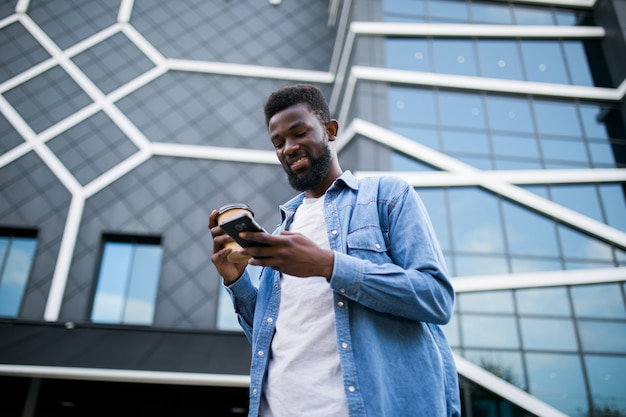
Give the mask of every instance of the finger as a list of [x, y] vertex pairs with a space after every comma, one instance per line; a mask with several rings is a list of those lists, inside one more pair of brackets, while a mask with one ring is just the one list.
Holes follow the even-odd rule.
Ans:
[[208, 228], [212, 229], [213, 227], [217, 226], [217, 211], [213, 209], [209, 217], [209, 219]]

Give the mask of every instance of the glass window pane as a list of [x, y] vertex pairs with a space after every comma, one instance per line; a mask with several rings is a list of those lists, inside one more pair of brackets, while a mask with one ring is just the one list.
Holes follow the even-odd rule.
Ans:
[[563, 54], [559, 42], [546, 40], [536, 41], [528, 40], [521, 42], [522, 53], [524, 58], [524, 67], [529, 81], [566, 84], [570, 83], [569, 75], [567, 71]]
[[466, 312], [491, 313], [508, 313], [512, 314], [514, 311], [513, 306], [512, 291], [490, 291], [488, 292], [482, 292], [462, 293], [458, 295], [458, 307], [459, 311]]
[[385, 43], [386, 47], [386, 64], [387, 68], [406, 70], [426, 72], [432, 71], [431, 64], [432, 60], [430, 56], [428, 40], [423, 39], [388, 38]]
[[441, 124], [447, 127], [457, 127], [468, 128], [485, 129], [486, 127], [482, 101], [481, 96], [458, 93], [446, 92], [440, 92], [439, 97], [439, 106], [441, 117]]
[[572, 321], [567, 319], [528, 318], [520, 318], [520, 324], [522, 335], [522, 340], [523, 346], [527, 349], [552, 350], [557, 350], [574, 351], [578, 350], [574, 328]]
[[568, 103], [561, 103], [542, 101], [535, 101], [533, 105], [539, 133], [543, 136], [544, 135], [564, 136], [578, 138], [582, 137], [580, 122], [575, 105]]
[[401, 122], [415, 124], [437, 125], [436, 107], [433, 92], [406, 88], [389, 88], [389, 99], [390, 119], [392, 123]]
[[626, 198], [623, 186], [618, 184], [605, 184], [600, 186], [600, 192], [604, 211], [608, 220], [607, 224], [626, 233]]
[[539, 158], [539, 146], [536, 138], [530, 137], [511, 136], [501, 135], [493, 135], [492, 139], [495, 157], [497, 158], [505, 156], [520, 158]]
[[112, 241], [106, 241], [104, 247], [101, 268], [95, 295], [91, 318], [94, 322], [136, 324], [151, 324], [153, 320], [157, 288], [160, 274], [162, 251], [160, 244], [148, 244]]
[[106, 242], [104, 249], [97, 287], [93, 306], [91, 319], [95, 322], [112, 323], [119, 323], [122, 318], [122, 313], [125, 301], [126, 287], [128, 283], [132, 252], [129, 244], [117, 242]]
[[[626, 357], [622, 356], [601, 356], [585, 355], [585, 362], [589, 383], [593, 398], [594, 407], [597, 411], [596, 415], [619, 416], [619, 410], [623, 413], [626, 408], [626, 374]], [[599, 410], [605, 410], [604, 414], [600, 414]]]
[[563, 41], [563, 46], [570, 75], [572, 84], [586, 86], [592, 86], [594, 85], [587, 59], [582, 42], [580, 41]]
[[447, 258], [451, 258], [455, 266], [455, 275], [460, 276], [490, 275], [499, 274], [503, 274], [510, 273], [506, 259], [501, 256], [494, 256], [478, 255], [474, 256], [468, 255], [455, 255]]
[[124, 313], [123, 322], [129, 324], [151, 324], [153, 321], [154, 311], [161, 266], [162, 248], [156, 245], [136, 245], [135, 248], [128, 292]]
[[521, 356], [521, 352], [508, 352], [489, 350], [480, 350], [466, 349], [463, 354], [465, 358], [478, 365], [506, 381], [523, 389], [526, 387]]
[[551, 185], [552, 200], [555, 202], [601, 222], [604, 222], [599, 200], [599, 196], [595, 185], [580, 184], [582, 185]]
[[515, 24], [520, 25], [554, 25], [554, 18], [551, 11], [548, 9], [529, 6], [523, 6], [516, 4], [513, 10], [514, 12], [514, 16]]
[[563, 263], [558, 259], [533, 259], [525, 257], [511, 257], [511, 273], [521, 273], [534, 272], [563, 270]]
[[504, 244], [501, 227], [501, 220], [497, 198], [492, 195], [478, 189], [453, 189], [449, 190], [452, 228], [454, 247], [456, 251], [483, 253], [487, 254], [504, 253]]
[[[512, 132], [534, 134], [535, 130], [531, 108], [528, 101], [512, 98], [508, 98], [493, 96], [487, 96], [486, 101], [489, 123], [491, 129]], [[531, 155], [535, 155], [534, 151]]]
[[488, 138], [484, 133], [476, 133], [468, 132], [443, 130], [442, 135], [443, 149], [447, 152], [458, 152], [475, 153], [490, 154], [490, 148]]
[[514, 317], [498, 317], [478, 315], [469, 315], [465, 314], [461, 316], [461, 328], [463, 344], [467, 347], [492, 348], [507, 348], [516, 349], [520, 348], [516, 324]]
[[440, 73], [461, 75], [478, 76], [477, 68], [477, 64], [474, 56], [472, 40], [440, 39], [435, 39], [432, 41], [434, 62], [434, 71]]
[[524, 207], [504, 201], [502, 205], [509, 252], [514, 255], [555, 256], [559, 256], [559, 243], [557, 237], [556, 228], [553, 221]]
[[19, 312], [28, 279], [34, 258], [36, 246], [36, 239], [32, 238], [16, 237], [0, 237], [0, 316], [9, 317], [17, 317]]
[[521, 315], [547, 315], [570, 316], [571, 314], [566, 288], [562, 287], [555, 287], [551, 288], [543, 288], [521, 289], [515, 291], [518, 310]]
[[517, 42], [506, 40], [481, 40], [477, 43], [480, 71], [480, 75], [484, 77], [519, 80], [524, 80]]
[[575, 286], [571, 288], [572, 299], [574, 306], [574, 310], [577, 317], [614, 318], [621, 319], [626, 318], [626, 308], [624, 304], [624, 299], [619, 284], [599, 284], [597, 285], [587, 285]]
[[394, 171], [432, 171], [432, 168], [412, 158], [396, 152], [391, 153], [391, 169]]
[[583, 167], [591, 167], [589, 155], [585, 146], [582, 142], [563, 140], [556, 140], [544, 138], [540, 141], [545, 160], [566, 161], [578, 163], [577, 165]]
[[466, 2], [460, 2], [456, 0], [440, 0], [436, 1], [430, 1], [428, 4], [428, 10], [431, 17], [434, 21], [448, 21], [469, 22], [469, 10]]
[[427, 210], [432, 224], [441, 248], [444, 250], [448, 250], [451, 248], [449, 230], [447, 218], [448, 213], [445, 193], [444, 189], [424, 188], [416, 189]]
[[584, 351], [619, 353], [623, 354], [626, 350], [626, 323], [597, 321], [580, 320], [578, 324], [582, 345]]
[[535, 169], [542, 169], [542, 166], [539, 160], [532, 161], [516, 160], [508, 160], [503, 157], [498, 157], [495, 162], [495, 169], [507, 170], [505, 169], [512, 170]]
[[593, 142], [588, 144], [590, 156], [593, 163], [594, 167], [599, 168], [603, 167], [608, 168], [612, 168], [616, 167], [615, 158], [613, 151], [609, 143], [601, 143]]
[[512, 24], [512, 17], [511, 10], [508, 5], [504, 5], [487, 3], [471, 3], [471, 9], [474, 23], [508, 24]]
[[608, 137], [605, 124], [602, 121], [601, 115], [603, 110], [597, 106], [593, 105], [579, 104], [579, 110], [581, 115], [581, 119], [586, 137], [591, 138], [606, 139]]
[[570, 260], [575, 260], [580, 261], [586, 259], [600, 261], [612, 261], [612, 253], [611, 246], [605, 243], [568, 228], [564, 226], [558, 225], [558, 233], [559, 233], [564, 256]]
[[396, 125], [391, 127], [393, 131], [414, 141], [437, 150], [440, 149], [439, 139], [439, 135], [438, 130], [435, 129], [401, 126]]
[[570, 416], [586, 414], [588, 410], [588, 405], [580, 359], [578, 355], [558, 354], [549, 354], [527, 353], [525, 356], [529, 382], [529, 391], [533, 395]]

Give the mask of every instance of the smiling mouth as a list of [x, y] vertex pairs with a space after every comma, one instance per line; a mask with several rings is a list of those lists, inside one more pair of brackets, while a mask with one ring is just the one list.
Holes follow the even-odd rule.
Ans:
[[300, 170], [304, 168], [308, 159], [307, 158], [306, 156], [301, 156], [299, 157], [298, 157], [288, 161], [288, 164], [291, 170], [296, 171]]

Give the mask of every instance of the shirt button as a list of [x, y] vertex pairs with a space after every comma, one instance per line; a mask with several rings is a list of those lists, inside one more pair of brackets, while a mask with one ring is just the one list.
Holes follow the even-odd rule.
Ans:
[[252, 392], [255, 396], [257, 393], [257, 389], [256, 388], [252, 390]]
[[348, 389], [350, 392], [355, 392], [356, 390], [357, 389], [353, 386], [349, 386]]
[[342, 348], [346, 349], [348, 346], [349, 345], [345, 342], [342, 342], [341, 344]]
[[343, 288], [342, 287], [339, 291], [342, 293], [345, 293], [346, 290]]
[[333, 235], [337, 235], [338, 233], [338, 231], [336, 230], [332, 230], [331, 233]]
[[264, 352], [262, 351], [258, 351], [258, 355], [261, 356], [265, 355], [264, 354]]
[[379, 248], [380, 250], [381, 246], [380, 244], [376, 244], [375, 246], [378, 250]]
[[344, 302], [342, 301], [340, 301], [337, 303], [338, 307], [342, 307], [344, 306]]
[[268, 319], [267, 317], [267, 322], [272, 323], [273, 321], [273, 320], [270, 316]]

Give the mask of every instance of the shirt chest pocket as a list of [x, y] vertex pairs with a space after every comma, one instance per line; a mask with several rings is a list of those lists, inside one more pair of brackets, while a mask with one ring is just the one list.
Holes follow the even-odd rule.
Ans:
[[347, 239], [347, 252], [349, 255], [368, 260], [378, 264], [384, 263], [389, 261], [387, 254], [387, 247], [381, 229], [377, 226], [364, 226], [348, 232]]

